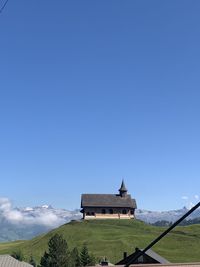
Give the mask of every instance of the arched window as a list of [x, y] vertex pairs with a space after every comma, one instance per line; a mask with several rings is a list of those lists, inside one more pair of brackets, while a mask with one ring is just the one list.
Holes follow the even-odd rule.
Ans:
[[109, 209], [109, 213], [112, 214], [113, 214], [113, 209]]
[[106, 210], [104, 209], [102, 209], [102, 214], [106, 214]]
[[125, 214], [127, 214], [127, 210], [125, 209], [123, 209], [122, 213]]

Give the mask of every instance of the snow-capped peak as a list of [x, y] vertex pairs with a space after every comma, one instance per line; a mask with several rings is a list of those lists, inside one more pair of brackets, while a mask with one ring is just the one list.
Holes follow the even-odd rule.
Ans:
[[29, 207], [25, 207], [24, 210], [25, 211], [33, 211], [33, 208]]
[[49, 205], [42, 205], [41, 208], [48, 209], [52, 206]]

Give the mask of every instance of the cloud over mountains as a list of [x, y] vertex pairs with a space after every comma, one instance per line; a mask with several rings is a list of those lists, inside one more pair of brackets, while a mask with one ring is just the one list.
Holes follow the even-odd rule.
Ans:
[[65, 223], [70, 220], [73, 216], [79, 218], [80, 218], [80, 214], [75, 214], [78, 212], [71, 212], [66, 210], [58, 209], [60, 210], [54, 209], [51, 206], [45, 205], [39, 207], [29, 208], [30, 207], [24, 208], [14, 208], [12, 205], [11, 201], [7, 198], [0, 198], [0, 215], [2, 220], [6, 220], [8, 223], [15, 224], [33, 225], [37, 225], [44, 226], [52, 228], [57, 227]]
[[30, 207], [22, 208], [14, 207], [11, 202], [8, 198], [1, 197], [0, 200], [0, 241], [11, 241], [21, 239], [29, 239], [46, 232], [63, 224], [68, 222], [73, 219], [80, 219], [81, 217], [79, 210], [71, 211], [66, 210], [62, 209], [56, 209], [48, 205], [46, 205], [35, 207]]
[[0, 198], [0, 211], [1, 217], [9, 222], [9, 223], [14, 224], [27, 224], [42, 225], [51, 227], [55, 227], [60, 225], [66, 222], [67, 221], [63, 218], [58, 216], [53, 210], [54, 209], [48, 209], [48, 207], [44, 206], [33, 209], [29, 209], [27, 208], [23, 209], [13, 208], [11, 203], [9, 199], [7, 198]]

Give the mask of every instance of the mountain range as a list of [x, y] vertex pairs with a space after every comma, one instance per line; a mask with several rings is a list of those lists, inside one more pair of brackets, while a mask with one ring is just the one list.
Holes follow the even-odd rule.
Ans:
[[[13, 208], [10, 203], [8, 199], [0, 200], [0, 242], [6, 241], [10, 241], [22, 239], [30, 239], [40, 234], [46, 233], [50, 230], [68, 222], [72, 220], [80, 220], [82, 216], [79, 209], [71, 211], [64, 209], [56, 209], [49, 205], [44, 205], [35, 207], [17, 208]], [[189, 210], [185, 207], [179, 210], [163, 211], [162, 212], [156, 211], [152, 211], [144, 210], [140, 209], [136, 210], [136, 218], [143, 221], [147, 223], [153, 224], [160, 221], [174, 222]], [[200, 217], [200, 208], [192, 214], [186, 219], [191, 220]]]
[[[174, 222], [177, 220], [187, 212], [188, 212], [189, 209], [185, 207], [182, 208], [182, 209], [166, 211], [152, 211], [144, 210], [140, 209], [136, 210], [136, 215], [137, 219], [139, 219], [147, 223], [153, 224], [154, 223], [159, 221], [163, 221]], [[200, 217], [200, 209], [195, 210], [190, 216], [187, 217], [187, 221], [190, 220], [192, 220]]]

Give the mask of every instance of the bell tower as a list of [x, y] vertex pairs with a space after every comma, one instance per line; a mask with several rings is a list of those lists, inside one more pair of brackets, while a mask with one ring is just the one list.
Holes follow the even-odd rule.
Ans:
[[124, 180], [123, 178], [121, 186], [119, 190], [119, 193], [121, 197], [126, 197], [127, 193], [127, 191], [124, 181]]

